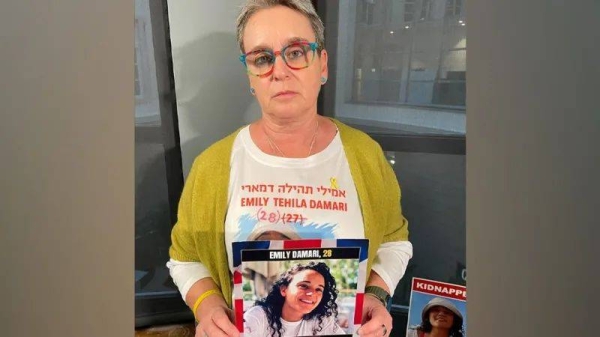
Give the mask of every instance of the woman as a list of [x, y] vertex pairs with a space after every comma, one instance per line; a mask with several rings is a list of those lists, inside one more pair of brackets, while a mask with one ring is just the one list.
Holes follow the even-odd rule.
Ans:
[[422, 321], [418, 326], [410, 328], [407, 334], [407, 337], [463, 337], [463, 317], [459, 310], [449, 301], [443, 298], [435, 297], [426, 304], [422, 311], [421, 317]]
[[399, 187], [394, 173], [378, 144], [366, 135], [335, 120], [317, 115], [317, 99], [320, 87], [326, 83], [328, 74], [328, 57], [324, 45], [323, 25], [309, 0], [248, 0], [238, 17], [237, 36], [242, 54], [240, 58], [249, 77], [249, 90], [256, 98], [261, 108], [261, 118], [212, 145], [196, 158], [186, 182], [179, 205], [178, 220], [172, 231], [169, 266], [170, 272], [184, 299], [198, 319], [197, 336], [238, 336], [232, 310], [232, 264], [231, 242], [247, 240], [252, 227], [261, 221], [294, 225], [302, 238], [366, 238], [370, 241], [367, 268], [367, 289], [363, 307], [363, 323], [360, 329], [361, 336], [385, 336], [392, 328], [392, 319], [385, 307], [412, 256], [412, 246], [408, 240], [407, 220], [401, 215]]
[[331, 274], [328, 266], [324, 262], [317, 263], [311, 262], [306, 265], [298, 264], [290, 268], [276, 281], [266, 298], [257, 301], [256, 305], [244, 313], [244, 336], [258, 337], [269, 336], [274, 337], [297, 336], [334, 335], [345, 334], [344, 330], [336, 323], [337, 313], [337, 306], [336, 302], [337, 296], [336, 282]]

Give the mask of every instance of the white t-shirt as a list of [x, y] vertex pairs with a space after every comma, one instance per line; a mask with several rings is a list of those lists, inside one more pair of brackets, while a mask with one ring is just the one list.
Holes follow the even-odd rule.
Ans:
[[225, 238], [230, 268], [233, 273], [232, 256], [232, 242], [253, 240], [266, 231], [277, 231], [291, 239], [309, 239], [364, 238], [364, 226], [357, 193], [339, 135], [338, 133], [326, 149], [307, 158], [286, 158], [269, 155], [261, 151], [250, 138], [249, 127], [241, 129], [233, 144], [229, 188], [228, 209], [225, 224]]
[[[255, 306], [244, 312], [244, 337], [264, 337], [271, 336], [272, 331], [269, 325], [266, 314], [263, 308], [259, 306]], [[318, 319], [305, 320], [301, 320], [297, 322], [288, 322], [281, 318], [282, 328], [282, 337], [313, 336], [313, 332], [318, 326]], [[324, 317], [322, 323], [322, 330], [317, 333], [317, 335], [342, 335], [347, 334], [335, 321], [334, 316]]]
[[[339, 132], [325, 150], [306, 158], [285, 158], [269, 155], [263, 152], [255, 145], [250, 136], [249, 127], [244, 127], [238, 134], [234, 141], [230, 163], [231, 167], [228, 195], [228, 207], [225, 225], [226, 246], [230, 270], [233, 270], [231, 242], [238, 241], [254, 240], [264, 231], [278, 231], [290, 239], [309, 238], [331, 239], [338, 238], [364, 238], [364, 224], [356, 190], [342, 144]], [[383, 243], [379, 248], [372, 267], [382, 278], [392, 293], [405, 271], [413, 252], [412, 245], [409, 241]], [[182, 262], [171, 259], [166, 265], [184, 300], [191, 286], [200, 279], [210, 277], [210, 273], [201, 262]]]

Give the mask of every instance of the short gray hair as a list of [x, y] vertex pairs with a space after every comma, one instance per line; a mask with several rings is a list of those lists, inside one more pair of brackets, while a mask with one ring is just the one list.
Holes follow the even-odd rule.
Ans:
[[318, 50], [321, 51], [324, 47], [324, 26], [322, 21], [318, 15], [310, 0], [247, 0], [242, 9], [237, 19], [237, 38], [241, 53], [244, 53], [243, 36], [246, 25], [252, 15], [261, 9], [265, 9], [277, 6], [278, 5], [284, 6], [294, 10], [302, 14], [309, 19], [312, 28], [318, 44]]

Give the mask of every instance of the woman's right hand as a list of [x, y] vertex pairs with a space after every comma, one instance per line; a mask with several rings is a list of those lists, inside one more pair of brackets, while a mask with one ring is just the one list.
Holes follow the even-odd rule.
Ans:
[[[209, 276], [196, 281], [188, 291], [186, 295], [186, 302], [191, 309], [197, 306], [196, 310], [194, 314], [198, 322], [195, 337], [239, 337], [240, 335], [235, 325], [235, 316], [233, 311], [228, 307], [226, 302], [214, 281]], [[200, 303], [196, 304], [199, 299]]]
[[227, 307], [224, 300], [215, 295], [216, 296], [209, 296], [196, 312], [196, 316], [199, 322], [196, 328], [196, 337], [239, 337], [240, 333], [234, 323], [235, 319], [233, 311]]
[[234, 312], [228, 308], [224, 300], [221, 296], [215, 295], [205, 299], [196, 312], [196, 316], [199, 322], [196, 328], [196, 332], [195, 337], [239, 337], [240, 333], [234, 323], [235, 319]]

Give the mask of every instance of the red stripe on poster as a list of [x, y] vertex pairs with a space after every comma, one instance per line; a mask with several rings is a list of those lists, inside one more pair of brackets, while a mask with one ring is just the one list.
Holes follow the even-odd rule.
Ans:
[[357, 293], [356, 296], [355, 308], [354, 319], [354, 325], [358, 325], [362, 324], [362, 311], [364, 299], [364, 293]]
[[309, 239], [305, 240], [294, 240], [292, 241], [288, 240], [284, 241], [283, 249], [293, 249], [314, 248], [321, 248], [321, 239]]
[[243, 309], [244, 304], [243, 299], [236, 299], [234, 304], [235, 308], [235, 318], [236, 326], [239, 332], [243, 333], [244, 331]]
[[242, 282], [242, 274], [238, 271], [234, 271], [233, 276], [233, 283], [236, 284], [241, 284]]

